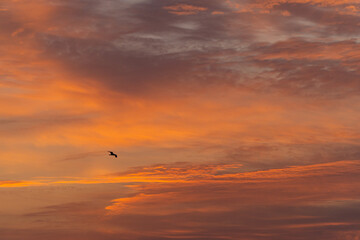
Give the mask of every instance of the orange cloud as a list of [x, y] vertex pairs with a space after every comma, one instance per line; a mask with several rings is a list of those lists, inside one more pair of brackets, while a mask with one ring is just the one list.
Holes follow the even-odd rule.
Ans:
[[[124, 196], [115, 199], [105, 209], [107, 213], [101, 211], [103, 198], [109, 197], [110, 192], [105, 191], [110, 185], [99, 185], [98, 189], [103, 189], [103, 193], [97, 192], [92, 195], [97, 197], [83, 202], [76, 202], [45, 207], [36, 212], [26, 215], [32, 219], [53, 218], [79, 222], [83, 217], [87, 225], [95, 226], [94, 231], [110, 233], [112, 237], [116, 234], [130, 234], [127, 229], [141, 229], [142, 234], [158, 239], [165, 236], [184, 238], [189, 232], [194, 236], [199, 236], [204, 229], [211, 235], [225, 233], [219, 229], [214, 229], [209, 221], [227, 228], [231, 226], [239, 227], [243, 226], [250, 230], [252, 235], [254, 230], [271, 233], [299, 231], [337, 226], [347, 226], [350, 230], [357, 227], [356, 222], [353, 215], [349, 214], [349, 209], [357, 209], [356, 201], [358, 194], [358, 172], [360, 168], [358, 161], [339, 161], [339, 162], [248, 172], [241, 172], [242, 166], [238, 164], [189, 164], [184, 163], [160, 165], [138, 168], [111, 176], [106, 176], [90, 179], [64, 179], [60, 181], [48, 179], [49, 186], [73, 186], [86, 184], [90, 186], [96, 183], [112, 183], [129, 181], [132, 192], [125, 194], [120, 190], [118, 194]], [[242, 231], [227, 231], [225, 235], [234, 238], [240, 238], [246, 234]], [[124, 230], [114, 227], [121, 223]], [[72, 227], [83, 228], [82, 224], [76, 224]], [[111, 188], [111, 195], [114, 194], [115, 189]], [[340, 211], [344, 211], [344, 215], [339, 216]], [[334, 221], [334, 216], [338, 217], [339, 221]], [[10, 181], [4, 184], [15, 184]], [[143, 221], [139, 225], [139, 218]], [[171, 225], [164, 225], [164, 221]], [[161, 181], [167, 179], [166, 183]]]
[[[243, 200], [242, 204], [252, 204], [259, 203], [265, 195], [268, 203], [285, 202], [291, 199], [295, 201], [314, 201], [318, 199], [324, 201], [337, 199], [355, 199], [356, 194], [350, 190], [357, 187], [349, 182], [346, 175], [352, 176], [356, 172], [360, 170], [360, 164], [356, 161], [342, 161], [338, 162], [304, 166], [298, 166], [281, 169], [273, 169], [264, 171], [244, 172], [238, 172], [241, 165], [223, 165], [213, 166], [201, 165], [195, 166], [179, 164], [160, 166], [156, 166], [149, 168], [137, 169], [137, 173], [132, 172], [124, 173], [123, 177], [153, 179], [154, 183], [133, 186], [139, 193], [133, 196], [113, 200], [113, 204], [106, 208], [110, 214], [118, 214], [136, 212], [155, 214], [171, 214], [176, 212], [197, 211], [216, 211], [215, 205], [223, 201], [229, 202], [230, 205], [224, 205], [217, 210], [230, 210], [236, 202], [227, 198], [232, 195]], [[322, 189], [322, 183], [334, 178], [340, 181], [327, 189]], [[345, 185], [349, 188], [338, 194], [330, 192]], [[269, 191], [283, 191], [288, 192], [275, 196], [269, 196]], [[315, 179], [322, 179], [320, 183], [311, 187]], [[166, 183], [157, 182], [156, 178], [161, 179], [167, 179]], [[219, 189], [221, 194], [213, 193], [213, 189]], [[296, 200], [297, 196], [303, 194], [302, 200]], [[191, 204], [190, 208], [180, 208], [184, 205]], [[195, 204], [209, 201], [209, 205]], [[247, 191], [251, 191], [251, 195], [243, 196]], [[244, 192], [234, 190], [239, 186]], [[252, 188], [257, 189], [257, 193], [252, 192]], [[161, 212], [157, 207], [163, 206]], [[237, 173], [231, 173], [234, 169]]]
[[43, 184], [39, 182], [29, 181], [0, 181], [0, 188], [9, 188], [24, 187], [35, 186], [39, 186], [43, 185]]
[[359, 170], [360, 166], [357, 161], [340, 161], [313, 165], [289, 167], [280, 169], [273, 169], [261, 171], [245, 172], [241, 172], [243, 164], [201, 164], [197, 165], [188, 163], [177, 163], [165, 165], [158, 165], [140, 168], [135, 168], [132, 170], [116, 174], [88, 178], [80, 177], [70, 177], [59, 179], [57, 177], [49, 178], [40, 178], [36, 181], [4, 181], [0, 182], [2, 187], [9, 187], [42, 186], [80, 184], [128, 183], [184, 183], [192, 183], [231, 182], [248, 183], [253, 182], [257, 183], [279, 181], [294, 179], [340, 174], [344, 172], [350, 173]]
[[226, 14], [224, 12], [220, 11], [214, 11], [210, 14], [215, 15], [221, 15]]
[[[358, 5], [358, 1], [354, 0], [312, 0], [263, 0], [252, 1], [251, 3], [243, 3], [242, 1], [232, 0], [227, 0], [226, 2], [235, 12], [242, 13], [250, 12], [253, 13], [269, 14], [273, 12], [278, 7], [283, 4], [305, 4], [318, 6], [326, 8], [333, 8], [333, 11], [342, 14], [347, 14], [358, 15], [359, 13]], [[287, 11], [281, 11], [282, 16], [289, 16], [292, 14]]]
[[[164, 5], [155, 19], [147, 14], [160, 6], [154, 1], [94, 1], [90, 3], [75, 0], [54, 4], [44, 0], [30, 1], [8, 1], [0, 10], [0, 166], [2, 179], [24, 179], [24, 181], [0, 181], [2, 204], [1, 215], [10, 216], [0, 220], [0, 235], [6, 239], [34, 239], [39, 236], [58, 239], [149, 239], [270, 239], [287, 240], [294, 236], [311, 239], [321, 231], [329, 234], [326, 239], [350, 239], [358, 236], [359, 156], [359, 45], [356, 40], [359, 7], [357, 1], [296, 0], [292, 1], [227, 1], [232, 9], [243, 14], [228, 14], [221, 1], [202, 1], [202, 7], [188, 4]], [[193, 15], [207, 12], [191, 22], [179, 22], [179, 18], [170, 15]], [[82, 224], [86, 219], [94, 226], [94, 234], [78, 235], [72, 231], [88, 232], [89, 227]], [[106, 150], [119, 151], [119, 159], [107, 159]], [[11, 219], [13, 231], [3, 230]], [[27, 214], [39, 208], [39, 214]], [[83, 201], [92, 203], [83, 208]], [[36, 226], [47, 232], [30, 228]], [[75, 200], [81, 203], [66, 204]], [[19, 227], [30, 229], [27, 233]]]
[[185, 4], [177, 4], [179, 5], [166, 6], [162, 8], [166, 10], [167, 10], [171, 13], [177, 15], [192, 15], [208, 10], [208, 8]]

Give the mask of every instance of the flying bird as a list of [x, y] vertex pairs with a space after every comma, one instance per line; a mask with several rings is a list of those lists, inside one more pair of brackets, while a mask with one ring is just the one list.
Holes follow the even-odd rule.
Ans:
[[116, 154], [111, 151], [107, 151], [111, 154], [108, 155], [112, 156], [116, 156], [114, 157], [117, 158], [117, 154]]

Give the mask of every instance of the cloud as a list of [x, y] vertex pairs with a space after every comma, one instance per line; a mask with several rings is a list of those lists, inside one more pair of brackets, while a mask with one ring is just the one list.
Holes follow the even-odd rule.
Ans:
[[9, 180], [7, 181], [0, 181], [0, 188], [12, 188], [21, 187], [34, 186], [38, 186], [42, 185], [41, 183], [33, 181], [13, 181]]
[[[211, 237], [218, 239], [226, 238], [273, 239], [286, 239], [294, 234], [300, 239], [309, 239], [326, 230], [328, 239], [335, 239], [346, 231], [354, 232], [358, 226], [358, 220], [357, 215], [358, 207], [356, 186], [350, 183], [349, 179], [357, 178], [353, 167], [359, 165], [355, 162], [343, 162], [265, 171], [231, 174], [225, 175], [213, 173], [210, 182], [196, 179], [192, 180], [192, 173], [188, 182], [179, 181], [170, 183], [150, 184], [134, 186], [138, 193], [130, 196], [117, 199], [107, 208], [111, 213], [107, 222], [111, 224], [125, 224], [127, 228], [144, 233], [149, 239], [177, 237], [193, 239]], [[152, 171], [160, 176], [168, 174], [158, 170], [159, 166], [155, 166]], [[181, 171], [180, 179], [188, 175], [175, 165], [172, 169]], [[222, 182], [223, 177], [230, 181]], [[140, 220], [142, 224], [134, 224]], [[163, 166], [167, 169], [171, 166]], [[138, 174], [142, 174], [141, 169]]]
[[[88, 239], [83, 229], [89, 234], [89, 225], [93, 226], [90, 239], [115, 239], [119, 236], [125, 236], [129, 239], [151, 239], [184, 238], [196, 239], [207, 238], [221, 239], [231, 238], [268, 239], [285, 239], [294, 234], [300, 239], [308, 239], [325, 231], [328, 239], [335, 239], [339, 236], [356, 234], [358, 227], [359, 205], [358, 200], [358, 186], [354, 183], [358, 182], [359, 160], [301, 166], [296, 166], [279, 169], [271, 169], [263, 171], [244, 172], [240, 164], [223, 164], [219, 163], [205, 164], [178, 163], [135, 168], [131, 170], [93, 179], [93, 183], [79, 179], [59, 181], [52, 181], [51, 185], [64, 186], [93, 186], [86, 194], [76, 195], [87, 200], [47, 206], [25, 216], [40, 223], [44, 221], [62, 225], [62, 229], [46, 228], [38, 229], [34, 227], [30, 230], [13, 232], [2, 229], [3, 235], [15, 238], [27, 233], [41, 236], [52, 233], [58, 233], [57, 236], [66, 236], [70, 234], [81, 239]], [[131, 192], [116, 191], [117, 185], [105, 185], [103, 184], [126, 182]], [[96, 186], [102, 192], [89, 191]], [[109, 202], [117, 193], [119, 197]]]
[[[158, 199], [167, 198], [182, 202], [183, 201], [193, 204], [193, 199], [187, 199], [183, 200], [180, 196], [183, 191], [194, 191], [194, 198], [201, 202], [201, 199], [208, 199], [213, 192], [208, 189], [203, 189], [203, 193], [201, 189], [206, 186], [211, 188], [219, 186], [223, 194], [220, 196], [215, 195], [214, 198], [220, 197], [231, 201], [226, 194], [235, 194], [233, 191], [235, 186], [239, 187], [245, 185], [252, 183], [266, 192], [271, 191], [272, 186], [278, 188], [291, 188], [302, 182], [299, 187], [303, 184], [310, 182], [312, 178], [319, 177], [341, 179], [344, 171], [351, 175], [358, 167], [358, 161], [340, 161], [342, 162], [327, 163], [315, 165], [290, 167], [282, 169], [272, 169], [263, 171], [245, 172], [239, 172], [239, 165], [220, 165], [214, 168], [210, 165], [196, 166], [183, 168], [183, 164], [179, 164], [160, 166], [155, 166], [150, 168], [138, 169], [138, 172], [131, 172], [119, 175], [135, 178], [144, 178], [151, 177], [156, 183], [155, 179], [164, 180], [163, 189], [161, 185], [151, 185], [136, 186], [141, 192], [141, 194], [129, 198], [114, 200], [115, 204], [107, 209], [117, 211], [127, 211], [129, 204], [150, 200], [150, 204], [158, 203], [162, 204], [160, 200], [153, 200], [153, 198]], [[296, 191], [304, 191], [304, 194], [315, 194], [312, 190], [309, 190], [305, 187], [301, 190], [297, 187]], [[167, 191], [171, 191], [169, 195], [163, 194], [162, 190]], [[241, 191], [235, 190], [240, 194], [242, 199], [244, 195]], [[181, 193], [175, 193], [178, 185]], [[329, 192], [329, 188], [322, 193], [326, 195]], [[274, 196], [275, 201], [279, 201], [281, 196], [278, 198]], [[262, 197], [256, 196], [261, 202]], [[204, 194], [206, 196], [198, 196], [198, 194]], [[310, 201], [316, 200], [310, 197]], [[216, 204], [220, 201], [213, 201]], [[180, 209], [176, 207], [176, 212]], [[250, 200], [255, 202], [255, 199]], [[303, 200], [307, 201], [305, 197]]]
[[[125, 0], [23, 1], [2, 2], [0, 14], [0, 132], [1, 194], [3, 201], [0, 235], [6, 239], [58, 239], [75, 238], [80, 240], [151, 239], [287, 239], [355, 239], [359, 237], [359, 193], [358, 189], [359, 155], [359, 41], [359, 4], [357, 0], [332, 1], [316, 0], [271, 0], [237, 1], [202, 0], [197, 1]], [[119, 151], [119, 161], [108, 160], [101, 149]]]
[[[245, 13], [198, 16], [193, 16], [185, 21], [164, 13], [163, 9], [198, 11], [229, 12], [219, 1], [210, 1], [200, 7], [185, 3], [169, 5], [164, 2], [143, 1], [135, 4], [121, 3], [113, 3], [113, 8], [108, 8], [92, 1], [86, 7], [86, 11], [82, 11], [84, 3], [76, 2], [54, 6], [41, 3], [44, 21], [37, 21], [35, 16], [27, 15], [15, 19], [16, 26], [11, 30], [12, 35], [21, 29], [22, 40], [31, 41], [37, 52], [37, 56], [46, 61], [51, 61], [62, 72], [79, 83], [85, 83], [139, 97], [161, 95], [171, 96], [197, 93], [202, 88], [225, 84], [231, 87], [240, 85], [242, 89], [251, 89], [256, 92], [260, 90], [258, 85], [268, 88], [268, 75], [262, 75], [263, 69], [284, 66], [280, 69], [275, 69], [273, 76], [279, 71], [284, 74], [291, 69], [296, 70], [284, 76], [284, 81], [272, 77], [274, 82], [279, 83], [270, 85], [282, 93], [316, 95], [324, 88], [317, 90], [319, 85], [335, 91], [337, 83], [327, 79], [331, 76], [346, 75], [348, 85], [343, 86], [340, 93], [334, 92], [335, 97], [350, 93], [357, 94], [353, 91], [354, 79], [358, 77], [356, 71], [356, 52], [350, 53], [345, 46], [358, 48], [356, 41], [334, 39], [333, 36], [345, 38], [352, 34], [356, 36], [358, 29], [356, 16], [344, 16], [336, 12], [321, 9], [331, 7], [333, 3], [315, 7], [312, 1], [298, 1], [287, 3], [280, 1], [259, 1], [255, 5], [264, 8], [271, 8], [274, 14], [269, 16], [261, 14], [257, 17]], [[283, 44], [282, 57], [272, 58], [260, 48], [258, 42], [265, 43], [270, 50]], [[283, 48], [292, 49], [299, 49], [297, 53], [285, 53]], [[120, 17], [113, 15], [114, 10], [125, 13]], [[32, 27], [24, 27], [25, 21], [33, 21]], [[18, 12], [22, 11], [21, 7], [15, 5]], [[289, 14], [276, 15], [276, 11]], [[301, 84], [294, 78], [301, 78]], [[291, 37], [298, 34], [301, 38]], [[326, 65], [329, 71], [323, 71]], [[283, 17], [292, 18], [284, 21]], [[336, 33], [328, 35], [329, 31]], [[129, 24], [118, 24], [124, 22]]]
[[177, 4], [179, 5], [166, 6], [162, 8], [169, 11], [169, 13], [177, 15], [191, 15], [196, 14], [203, 11], [205, 11], [209, 8], [196, 6], [185, 4]]

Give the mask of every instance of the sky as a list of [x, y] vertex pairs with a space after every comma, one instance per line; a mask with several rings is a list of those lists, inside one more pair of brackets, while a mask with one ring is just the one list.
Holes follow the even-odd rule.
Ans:
[[[222, 240], [360, 240], [360, 0], [30, 0], [0, 0], [0, 238], [6, 240], [163, 240], [167, 239]], [[119, 158], [108, 156], [108, 151], [115, 151]]]

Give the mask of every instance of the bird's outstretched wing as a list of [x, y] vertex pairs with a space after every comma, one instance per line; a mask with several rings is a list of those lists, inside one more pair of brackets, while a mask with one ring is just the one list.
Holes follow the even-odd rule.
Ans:
[[111, 154], [108, 155], [115, 156], [113, 157], [117, 158], [117, 154], [116, 154], [111, 151], [107, 151]]

